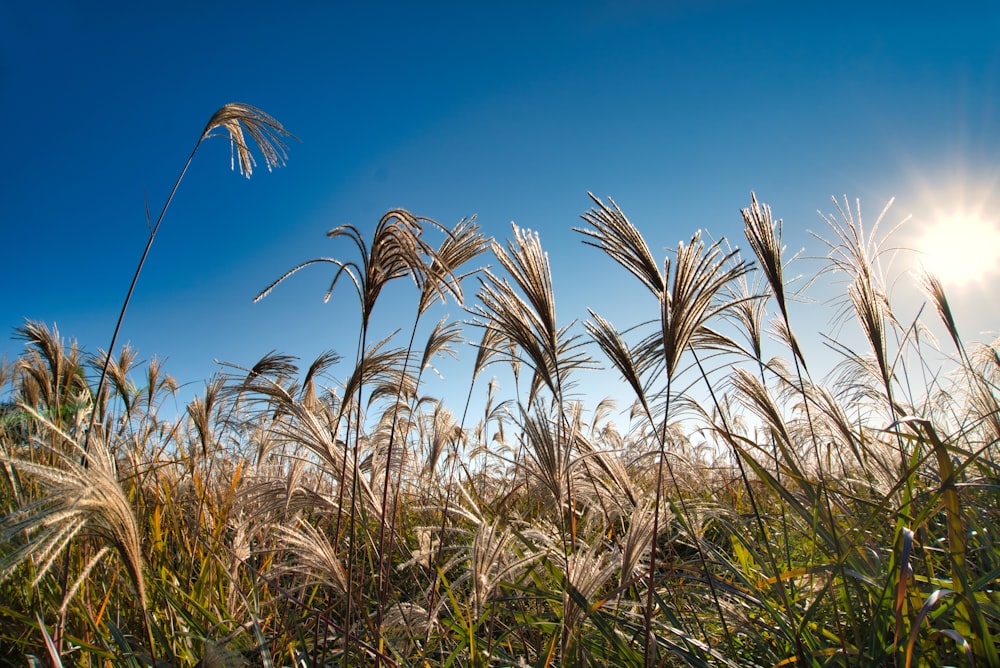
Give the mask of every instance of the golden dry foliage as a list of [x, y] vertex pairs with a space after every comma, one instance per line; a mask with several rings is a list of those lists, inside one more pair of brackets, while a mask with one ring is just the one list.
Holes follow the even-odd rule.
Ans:
[[[797, 299], [772, 210], [753, 195], [741, 221], [757, 267], [723, 241], [708, 243], [699, 232], [660, 262], [616, 203], [591, 197], [583, 242], [607, 255], [656, 299], [623, 329], [593, 312], [586, 323], [557, 320], [554, 277], [539, 235], [515, 226], [507, 243], [486, 240], [471, 217], [449, 229], [399, 208], [377, 220], [370, 240], [353, 226], [336, 227], [328, 235], [349, 248], [349, 258], [318, 258], [293, 267], [258, 296], [312, 263], [333, 267], [330, 290], [345, 278], [358, 294], [360, 331], [354, 360], [329, 351], [307, 365], [274, 351], [249, 368], [229, 367], [177, 416], [160, 409], [176, 386], [157, 361], [139, 367], [130, 348], [89, 358], [40, 322], [18, 329], [27, 349], [13, 365], [0, 367], [0, 580], [0, 660], [29, 653], [84, 665], [380, 665], [384, 666], [591, 665], [997, 665], [1000, 602], [996, 597], [1000, 420], [1000, 343], [966, 348], [941, 283], [926, 275], [921, 282], [954, 350], [951, 368], [932, 368], [940, 355], [919, 323], [900, 324], [879, 262], [881, 243], [861, 226], [860, 210], [838, 205], [827, 268], [846, 280], [837, 315], [860, 334], [865, 351], [837, 348], [845, 363], [822, 379], [794, 322]], [[268, 167], [284, 164], [286, 134], [274, 119], [247, 105], [227, 105], [212, 118], [199, 140], [225, 132], [244, 175], [256, 165], [249, 150], [254, 142]], [[462, 411], [429, 394], [426, 373], [443, 357], [458, 357], [469, 325], [483, 332], [469, 356], [468, 394]], [[573, 397], [574, 382], [598, 363], [609, 363], [635, 404], [619, 412], [612, 401]], [[379, 296], [395, 278], [413, 284], [410, 332], [377, 332]], [[447, 300], [465, 307], [472, 324], [430, 315]], [[465, 267], [489, 249], [495, 267]], [[477, 297], [467, 297], [463, 279], [478, 277]], [[478, 394], [476, 382], [486, 369], [496, 373]]]

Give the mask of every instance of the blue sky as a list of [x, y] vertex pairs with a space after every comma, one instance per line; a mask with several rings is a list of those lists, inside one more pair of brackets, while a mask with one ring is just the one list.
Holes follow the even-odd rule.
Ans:
[[[346, 222], [369, 232], [384, 211], [398, 206], [449, 225], [476, 213], [486, 235], [507, 239], [511, 221], [539, 232], [553, 264], [559, 316], [565, 322], [586, 318], [588, 305], [623, 326], [644, 318], [631, 299], [640, 293], [614, 265], [570, 230], [591, 205], [586, 192], [615, 199], [659, 254], [700, 229], [741, 242], [741, 212], [753, 190], [784, 220], [787, 244], [809, 256], [826, 252], [808, 231], [823, 233], [831, 196], [858, 198], [868, 222], [895, 196], [886, 225], [913, 216], [901, 233], [903, 243], [947, 213], [976, 208], [989, 221], [1000, 219], [1000, 4], [984, 3], [771, 3], [725, 2], [423, 3], [254, 2], [94, 3], [4, 3], [0, 12], [0, 120], [5, 130], [0, 200], [7, 288], [0, 306], [0, 353], [14, 358], [24, 344], [11, 334], [27, 318], [47, 322], [91, 352], [106, 346], [147, 234], [145, 198], [155, 217], [207, 119], [226, 102], [250, 103], [273, 115], [294, 135], [287, 166], [272, 173], [260, 169], [249, 182], [229, 170], [229, 145], [221, 137], [203, 144], [156, 239], [121, 334], [143, 357], [166, 357], [167, 370], [194, 392], [219, 368], [215, 360], [250, 365], [272, 349], [301, 357], [305, 365], [327, 348], [352, 357], [357, 330], [355, 298], [345, 291], [322, 303], [330, 273], [320, 268], [298, 274], [257, 305], [251, 297], [287, 269], [314, 256], [345, 256], [351, 249], [326, 238], [324, 232]], [[991, 340], [1000, 327], [996, 264], [950, 295], [968, 340]], [[411, 318], [412, 298], [387, 294], [383, 326]], [[805, 310], [801, 328], [830, 333], [830, 309]]]

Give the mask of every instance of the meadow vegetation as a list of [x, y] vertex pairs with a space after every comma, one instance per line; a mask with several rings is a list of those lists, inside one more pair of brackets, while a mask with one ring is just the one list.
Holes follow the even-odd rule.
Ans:
[[[913, 322], [897, 319], [882, 268], [879, 222], [865, 230], [859, 204], [842, 201], [829, 219], [824, 280], [842, 280], [844, 298], [830, 309], [864, 344], [857, 349], [829, 340], [840, 361], [834, 371], [817, 378], [795, 309], [804, 289], [786, 277], [796, 259], [783, 256], [780, 222], [754, 196], [742, 212], [745, 238], [731, 244], [695, 235], [660, 258], [613, 200], [593, 197], [578, 229], [581, 249], [609, 271], [626, 271], [649, 310], [618, 327], [593, 309], [582, 323], [558, 320], [550, 265], [537, 234], [514, 226], [509, 240], [487, 239], [473, 217], [449, 227], [400, 209], [388, 211], [369, 233], [348, 225], [328, 232], [336, 257], [302, 262], [260, 294], [276, 300], [296, 271], [329, 271], [330, 289], [354, 291], [359, 311], [356, 350], [327, 353], [307, 364], [275, 352], [248, 368], [227, 365], [177, 417], [163, 410], [178, 387], [155, 357], [144, 364], [129, 346], [88, 354], [45, 323], [28, 321], [17, 330], [25, 351], [0, 370], [0, 656], [14, 665], [301, 666], [745, 666], [1000, 665], [994, 639], [1000, 630], [1000, 493], [1000, 343], [965, 345], [938, 280], [922, 275], [928, 308]], [[270, 166], [281, 163], [281, 125], [246, 106], [233, 106], [202, 134], [227, 131], [248, 174], [253, 163], [241, 122]], [[460, 355], [469, 362], [467, 401], [452, 407], [425, 392], [424, 374], [441, 357]], [[582, 400], [571, 388], [599, 365], [613, 369], [632, 404], [624, 425], [606, 400]], [[412, 286], [412, 321], [404, 331], [380, 331], [374, 319], [384, 287], [395, 282]], [[923, 318], [937, 318], [948, 336], [939, 347]], [[443, 303], [462, 305], [465, 319], [440, 318]], [[505, 395], [493, 378], [501, 374], [514, 380]]]

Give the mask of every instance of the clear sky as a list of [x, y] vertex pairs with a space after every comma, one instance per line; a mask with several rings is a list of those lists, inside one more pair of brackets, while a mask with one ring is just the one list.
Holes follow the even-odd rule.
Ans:
[[[347, 257], [352, 249], [325, 237], [326, 230], [348, 222], [368, 232], [384, 211], [399, 206], [449, 225], [475, 213], [486, 234], [505, 240], [512, 222], [538, 231], [552, 261], [561, 320], [585, 319], [587, 305], [624, 326], [646, 316], [630, 313], [630, 294], [642, 294], [617, 267], [570, 230], [591, 205], [586, 192], [615, 199], [659, 254], [701, 229], [742, 242], [741, 212], [753, 191], [785, 221], [788, 245], [816, 256], [826, 251], [808, 232], [824, 233], [832, 196], [857, 198], [871, 223], [889, 198], [897, 197], [885, 225], [913, 216], [899, 241], [911, 240], [949, 214], [979, 213], [987, 227], [964, 247], [985, 252], [985, 268], [950, 293], [967, 339], [990, 340], [1000, 328], [996, 228], [1000, 206], [1000, 3], [907, 3], [593, 2], [553, 3], [242, 2], [100, 3], [55, 1], [0, 4], [0, 123], [4, 129], [0, 209], [6, 289], [0, 302], [0, 353], [14, 358], [24, 344], [11, 336], [26, 317], [52, 324], [91, 353], [106, 346], [147, 234], [145, 200], [155, 216], [210, 115], [228, 101], [252, 104], [275, 116], [294, 135], [287, 167], [244, 179], [229, 169], [229, 145], [219, 137], [202, 146], [162, 226], [121, 333], [145, 358], [167, 358], [166, 370], [195, 391], [218, 369], [216, 360], [250, 365], [273, 348], [309, 361], [329, 347], [352, 358], [357, 330], [355, 297], [346, 290], [321, 303], [331, 273], [318, 267], [293, 277], [259, 304], [251, 297], [295, 263], [317, 256]], [[829, 332], [829, 309], [801, 327]], [[405, 298], [405, 318], [408, 324], [414, 300]], [[391, 294], [384, 315], [396, 318]], [[960, 246], [953, 263], [968, 264]]]

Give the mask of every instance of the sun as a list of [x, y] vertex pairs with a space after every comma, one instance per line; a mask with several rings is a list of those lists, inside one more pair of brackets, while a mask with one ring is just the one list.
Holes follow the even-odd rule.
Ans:
[[963, 213], [941, 215], [935, 222], [926, 226], [916, 243], [922, 265], [946, 287], [960, 288], [995, 280], [1000, 272], [1000, 225], [977, 214]]

